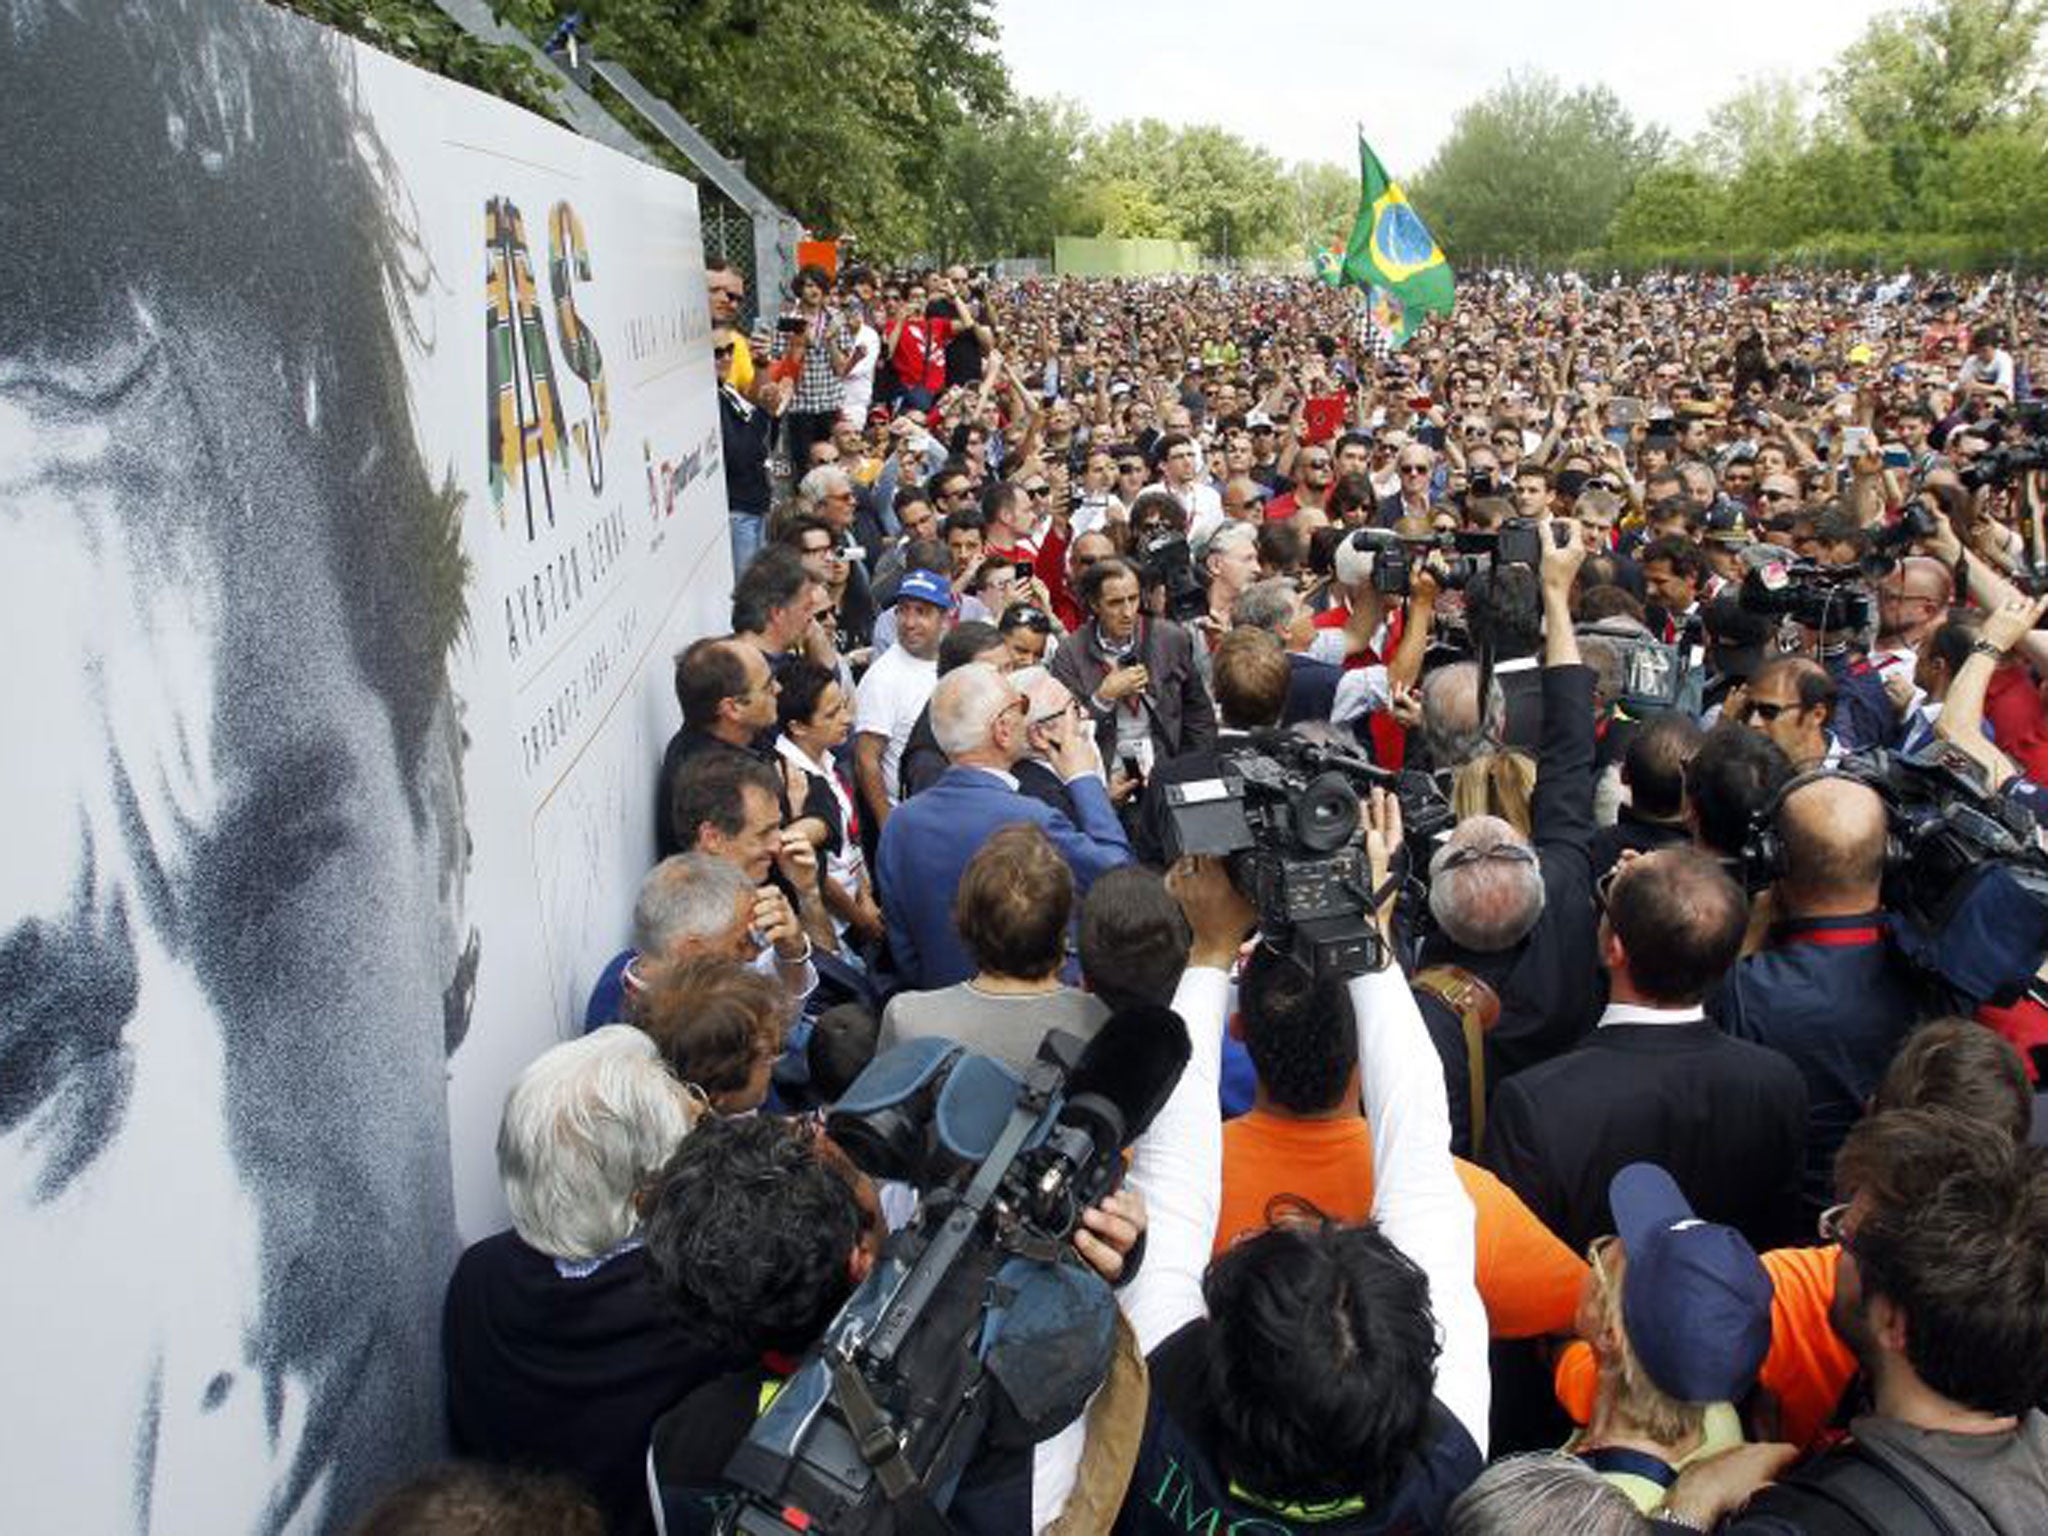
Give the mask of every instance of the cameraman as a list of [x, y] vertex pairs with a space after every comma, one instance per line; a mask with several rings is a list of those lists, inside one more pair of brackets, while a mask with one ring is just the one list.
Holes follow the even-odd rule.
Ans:
[[[1131, 1179], [1152, 1214], [1146, 1264], [1120, 1297], [1151, 1372], [1151, 1402], [1117, 1530], [1134, 1534], [1293, 1529], [1301, 1506], [1316, 1506], [1320, 1530], [1432, 1529], [1484, 1462], [1489, 1398], [1485, 1315], [1473, 1282], [1473, 1210], [1453, 1170], [1438, 1066], [1399, 967], [1315, 986], [1317, 1006], [1352, 1016], [1373, 1153], [1375, 1223], [1349, 1227], [1313, 1219], [1264, 1231], [1208, 1262], [1220, 1208], [1221, 1128], [1216, 1077], [1232, 968], [1254, 916], [1217, 861], [1192, 859], [1170, 877], [1196, 936], [1173, 1006], [1187, 1024], [1193, 1053], [1171, 1098], [1134, 1150]], [[1392, 797], [1375, 791], [1366, 808], [1366, 849], [1377, 887], [1400, 844], [1400, 813]], [[1250, 966], [1300, 984], [1291, 960], [1262, 949]], [[1378, 913], [1383, 933], [1391, 923], [1390, 903]], [[1039, 1507], [1049, 1516], [1057, 1489]]]
[[1195, 662], [1193, 644], [1186, 629], [1174, 622], [1140, 614], [1138, 573], [1126, 559], [1097, 560], [1078, 578], [1077, 595], [1090, 620], [1054, 653], [1049, 670], [1090, 710], [1105, 766], [1121, 766], [1133, 789], [1141, 785], [1154, 762], [1213, 745], [1216, 732], [1215, 711]]
[[[723, 1471], [767, 1401], [875, 1264], [888, 1233], [875, 1183], [814, 1125], [781, 1118], [755, 1117], [702, 1122], [668, 1163], [651, 1198], [645, 1236], [646, 1255], [661, 1293], [717, 1364], [676, 1382], [683, 1393], [655, 1425], [648, 1461], [665, 1531], [674, 1536], [705, 1534], [734, 1492]], [[971, 1460], [945, 1514], [953, 1531], [1005, 1536], [1032, 1528], [1032, 1451], [983, 1450]], [[1084, 1212], [1072, 1242], [1077, 1254], [1114, 1283], [1146, 1222], [1142, 1198], [1125, 1189]]]

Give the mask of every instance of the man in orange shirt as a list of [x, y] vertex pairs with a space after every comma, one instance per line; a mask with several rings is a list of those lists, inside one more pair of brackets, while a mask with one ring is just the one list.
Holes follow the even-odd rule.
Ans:
[[[1371, 1131], [1360, 1109], [1356, 1043], [1349, 1014], [1324, 994], [1337, 990], [1333, 984], [1315, 985], [1298, 966], [1258, 967], [1247, 976], [1230, 1029], [1245, 1045], [1258, 1078], [1253, 1109], [1223, 1126], [1223, 1181], [1215, 1248], [1220, 1253], [1244, 1233], [1262, 1230], [1292, 1204], [1344, 1222], [1363, 1222], [1371, 1215], [1374, 1189]], [[1455, 1159], [1457, 1173], [1476, 1210], [1476, 1280], [1494, 1338], [1526, 1338], [1570, 1331], [1587, 1268], [1511, 1191], [1488, 1171]]]

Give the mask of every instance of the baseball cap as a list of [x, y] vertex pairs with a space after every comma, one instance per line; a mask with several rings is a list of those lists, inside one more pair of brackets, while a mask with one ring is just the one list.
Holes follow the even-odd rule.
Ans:
[[894, 600], [899, 603], [906, 599], [919, 600], [943, 609], [951, 608], [953, 596], [948, 579], [924, 568], [907, 572], [899, 581]]
[[1702, 536], [1706, 540], [1724, 544], [1747, 545], [1753, 542], [1753, 533], [1743, 509], [1739, 503], [1724, 499], [1716, 502], [1708, 511]]
[[1714, 598], [1703, 608], [1702, 615], [1709, 642], [1708, 652], [1716, 670], [1723, 676], [1745, 682], [1761, 663], [1771, 636], [1771, 625], [1765, 618], [1743, 607], [1736, 596], [1730, 594]]
[[1735, 1229], [1699, 1219], [1668, 1172], [1653, 1163], [1637, 1162], [1623, 1167], [1609, 1183], [1609, 1203], [1628, 1262], [1622, 1288], [1622, 1315], [1631, 1348], [1654, 1384], [1669, 1397], [1694, 1404], [1733, 1401], [1750, 1388], [1771, 1344], [1773, 1287], [1753, 1248]]
[[1255, 409], [1246, 415], [1245, 424], [1248, 430], [1272, 429], [1274, 424], [1270, 414], [1262, 410]]

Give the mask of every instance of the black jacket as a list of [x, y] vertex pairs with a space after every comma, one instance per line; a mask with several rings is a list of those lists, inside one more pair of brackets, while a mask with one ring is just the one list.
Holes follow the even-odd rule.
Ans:
[[1492, 986], [1502, 1001], [1500, 1019], [1488, 1036], [1488, 1084], [1568, 1050], [1593, 1026], [1605, 1001], [1605, 979], [1598, 963], [1590, 852], [1594, 832], [1591, 809], [1594, 742], [1592, 669], [1580, 665], [1541, 669], [1543, 734], [1532, 801], [1533, 840], [1538, 852], [1546, 899], [1543, 913], [1534, 929], [1518, 944], [1503, 952], [1481, 953], [1463, 949], [1438, 932], [1425, 939], [1420, 965], [1452, 964], [1471, 971]]
[[448, 1286], [442, 1330], [450, 1444], [456, 1455], [568, 1473], [597, 1497], [612, 1532], [635, 1533], [654, 1529], [644, 1476], [645, 1452], [654, 1423], [677, 1399], [731, 1366], [707, 1352], [663, 1306], [641, 1249], [620, 1254], [581, 1280], [561, 1276], [553, 1260], [506, 1231], [475, 1244], [463, 1255]]
[[733, 512], [765, 515], [772, 505], [772, 489], [768, 469], [769, 448], [778, 419], [759, 407], [750, 407], [747, 414], [726, 388], [719, 389], [722, 458], [728, 507]]
[[1791, 1061], [1804, 1078], [1808, 1097], [1804, 1191], [1809, 1210], [1816, 1213], [1833, 1202], [1833, 1159], [1903, 1039], [1916, 1024], [1945, 1010], [1923, 991], [1918, 975], [1890, 940], [1886, 915], [1873, 912], [1864, 916], [1790, 921], [1773, 926], [1768, 947], [1737, 964], [1708, 1003], [1708, 1014], [1727, 1034], [1771, 1048]]
[[1098, 711], [1093, 698], [1113, 664], [1102, 648], [1098, 628], [1092, 621], [1058, 648], [1049, 666], [1051, 674], [1067, 686], [1096, 719], [1098, 741], [1106, 767], [1116, 763], [1117, 710], [1135, 705], [1145, 711], [1156, 761], [1214, 745], [1217, 729], [1214, 706], [1195, 662], [1192, 642], [1186, 629], [1170, 621], [1147, 616], [1140, 618], [1137, 644], [1125, 664], [1143, 664], [1151, 677], [1145, 692], [1137, 698]]
[[1704, 1022], [1615, 1024], [1600, 1027], [1580, 1048], [1500, 1083], [1492, 1098], [1482, 1158], [1570, 1248], [1580, 1249], [1615, 1227], [1608, 1206], [1608, 1181], [1628, 1162], [1653, 1161], [1669, 1171], [1701, 1219], [1735, 1226], [1760, 1251], [1811, 1235], [1801, 1216], [1798, 1189], [1806, 1122], [1806, 1090], [1795, 1066], [1775, 1052], [1727, 1036]]

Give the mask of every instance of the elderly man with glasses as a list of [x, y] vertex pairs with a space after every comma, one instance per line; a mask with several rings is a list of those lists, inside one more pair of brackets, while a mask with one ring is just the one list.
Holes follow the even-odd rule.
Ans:
[[1379, 502], [1376, 519], [1379, 526], [1391, 528], [1404, 516], [1430, 517], [1435, 499], [1433, 482], [1436, 466], [1436, 453], [1421, 442], [1410, 442], [1401, 448], [1396, 457], [1395, 467], [1399, 483], [1396, 491]]
[[877, 875], [893, 955], [906, 986], [926, 990], [966, 981], [976, 971], [953, 923], [952, 899], [970, 859], [989, 835], [1002, 826], [1025, 821], [1041, 828], [1070, 865], [1080, 895], [1101, 872], [1132, 861], [1131, 849], [1108, 796], [1093, 732], [1074, 720], [1058, 728], [1058, 741], [1048, 741], [1051, 765], [1071, 796], [1078, 822], [1020, 790], [1016, 766], [1031, 748], [1033, 700], [998, 668], [977, 661], [942, 677], [931, 697], [932, 731], [952, 765], [935, 784], [903, 801], [883, 826], [877, 857]]

